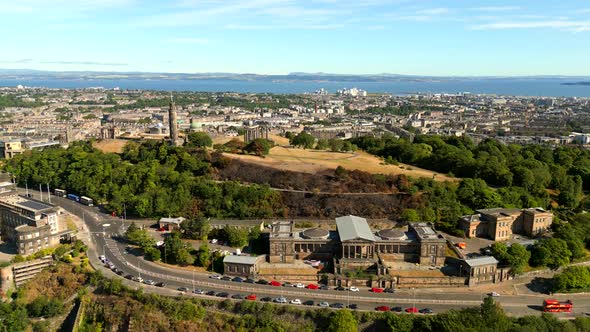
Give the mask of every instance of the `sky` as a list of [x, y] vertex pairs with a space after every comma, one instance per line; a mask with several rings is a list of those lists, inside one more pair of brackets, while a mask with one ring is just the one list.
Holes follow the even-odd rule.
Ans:
[[34, 69], [58, 71], [177, 72], [187, 73], [218, 72], [272, 74], [286, 74], [292, 72], [317, 72], [347, 74], [377, 74], [382, 73], [439, 76], [519, 75], [569, 75], [590, 76], [590, 0], [526, 0], [522, 1], [442, 0], [166, 0], [0, 0], [0, 32], [3, 38], [0, 53], [0, 69]]

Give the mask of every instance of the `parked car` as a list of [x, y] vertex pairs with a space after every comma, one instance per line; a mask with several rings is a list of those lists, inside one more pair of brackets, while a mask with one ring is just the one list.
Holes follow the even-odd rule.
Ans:
[[255, 280], [250, 278], [247, 279], [242, 282], [246, 283], [253, 284], [255, 283]]
[[315, 304], [316, 303], [312, 300], [308, 300], [306, 301], [305, 301], [301, 304], [308, 306], [314, 306]]
[[210, 275], [209, 278], [219, 280], [220, 280], [223, 278], [219, 275]]
[[294, 285], [294, 287], [299, 288], [305, 288], [305, 285], [302, 283], [298, 283]]
[[344, 308], [345, 307], [344, 304], [340, 303], [334, 303], [330, 305], [331, 308], [340, 309]]
[[302, 304], [301, 300], [299, 299], [294, 299], [290, 301], [291, 304], [300, 305]]
[[286, 282], [281, 285], [284, 287], [292, 287], [293, 285], [293, 284], [289, 282]]
[[251, 294], [247, 296], [246, 295], [246, 300], [251, 300], [253, 301], [257, 299], [255, 298], [257, 298], [255, 294]]
[[494, 297], [499, 297], [500, 295], [500, 294], [496, 292], [492, 292], [487, 295]]
[[359, 288], [355, 286], [352, 286], [348, 289], [352, 292], [359, 292], [360, 290]]
[[144, 283], [148, 285], [155, 285], [155, 281], [151, 280], [147, 279], [149, 280], [145, 280]]
[[134, 276], [130, 274], [127, 274], [125, 277], [126, 279], [133, 280]]
[[192, 292], [195, 294], [201, 295], [205, 293], [205, 291], [201, 289], [196, 289]]
[[140, 283], [142, 283], [144, 279], [140, 277], [136, 277], [134, 280]]
[[337, 286], [335, 289], [335, 290], [340, 291], [344, 291], [345, 289], [345, 288], [341, 286]]
[[231, 297], [234, 299], [245, 299], [245, 296], [242, 294], [236, 294]]
[[272, 298], [270, 297], [264, 297], [260, 299], [260, 301], [265, 302], [271, 302], [272, 300]]
[[243, 282], [244, 280], [243, 278], [239, 277], [235, 277], [231, 280], [234, 282]]
[[183, 292], [187, 292], [190, 290], [186, 287], [180, 287], [176, 290]]
[[216, 292], [212, 290], [210, 291], [208, 291], [204, 294], [210, 296], [215, 296], [216, 294]]
[[329, 290], [330, 288], [326, 285], [321, 285], [319, 289], [322, 290]]
[[155, 286], [160, 287], [165, 287], [165, 283], [163, 282], [157, 282], [155, 285]]
[[329, 307], [329, 303], [325, 301], [321, 301], [323, 302], [319, 302], [318, 305], [318, 306], [323, 308], [327, 308]]
[[377, 311], [381, 311], [383, 312], [388, 311], [391, 309], [387, 306], [383, 305], [381, 306], [379, 306], [374, 309]]
[[114, 272], [117, 273], [115, 274], [122, 276], [124, 273], [124, 271], [120, 270]]
[[271, 286], [275, 286], [277, 287], [281, 286], [281, 283], [277, 281], [272, 281], [269, 283]]
[[216, 239], [211, 239], [210, 242], [212, 244], [217, 244], [218, 240]]
[[267, 285], [270, 283], [266, 280], [262, 279], [259, 280], [255, 283], [263, 285]]
[[106, 258], [104, 255], [100, 255], [99, 258], [100, 261], [104, 262]]
[[386, 293], [393, 293], [396, 291], [392, 288], [385, 288], [383, 291]]
[[370, 289], [371, 292], [376, 293], [383, 293], [384, 289], [382, 288], [381, 288], [374, 287]]
[[232, 278], [228, 276], [225, 276], [221, 277], [221, 280], [226, 281], [231, 281], [232, 279]]
[[419, 312], [418, 308], [414, 307], [409, 307], [404, 310], [408, 313], [415, 313]]
[[396, 312], [402, 312], [403, 310], [403, 308], [399, 306], [398, 306], [391, 308], [391, 311]]
[[429, 308], [424, 308], [418, 311], [421, 313], [426, 314], [432, 314], [433, 312], [433, 310]]
[[350, 309], [354, 310], [358, 309], [358, 308], [357, 304], [351, 303], [353, 304], [349, 304], [347, 307]]
[[229, 293], [225, 292], [220, 292], [216, 294], [216, 297], [225, 298], [227, 298], [229, 295]]
[[275, 298], [273, 301], [273, 302], [278, 303], [286, 303], [288, 302], [286, 298], [281, 296], [282, 297]]
[[305, 287], [308, 289], [315, 290], [319, 289], [319, 286], [314, 284], [310, 284]]

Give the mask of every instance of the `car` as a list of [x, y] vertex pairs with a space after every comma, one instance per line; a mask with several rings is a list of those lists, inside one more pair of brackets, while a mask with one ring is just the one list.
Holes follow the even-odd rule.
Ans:
[[234, 299], [245, 299], [245, 296], [242, 294], [236, 294], [231, 297]]
[[130, 274], [128, 274], [124, 277], [127, 279], [133, 280], [134, 276]]
[[308, 289], [315, 290], [319, 289], [319, 286], [314, 284], [310, 284], [305, 287]]
[[492, 292], [487, 295], [494, 297], [499, 297], [500, 295], [500, 294], [496, 292]]
[[281, 285], [284, 287], [292, 287], [293, 285], [293, 284], [289, 282], [286, 282]]
[[358, 309], [358, 305], [353, 303], [351, 304], [350, 304], [347, 306], [349, 310], [350, 309], [354, 310]]
[[334, 288], [335, 290], [340, 291], [344, 291], [345, 289], [345, 288], [341, 286], [336, 286], [338, 287]]
[[340, 309], [344, 308], [345, 307], [344, 304], [340, 303], [334, 303], [330, 305], [331, 308]]
[[243, 282], [244, 280], [243, 278], [239, 277], [235, 277], [231, 280], [234, 282]]
[[145, 280], [144, 283], [148, 285], [155, 285], [155, 281], [151, 280], [147, 279], [149, 280]]
[[286, 303], [288, 302], [286, 298], [281, 296], [282, 297], [275, 298], [273, 301], [273, 302], [278, 303]]
[[218, 242], [218, 240], [216, 239], [211, 239], [210, 242], [212, 244], [217, 244]]
[[255, 294], [251, 294], [245, 297], [247, 298], [244, 299], [253, 301], [257, 298]]
[[208, 291], [204, 294], [210, 296], [215, 296], [216, 294], [216, 292], [212, 290], [210, 291]]
[[134, 280], [141, 283], [142, 283], [144, 279], [140, 277], [138, 277]]
[[415, 313], [419, 312], [418, 308], [414, 307], [409, 307], [404, 310], [408, 313]]
[[220, 292], [215, 295], [216, 297], [227, 298], [229, 295], [229, 293], [225, 292]]
[[305, 288], [305, 285], [301, 283], [298, 283], [294, 285], [294, 287], [299, 288]]
[[383, 291], [383, 292], [388, 293], [393, 293], [396, 291], [392, 288], [385, 288]]
[[201, 289], [197, 289], [193, 290], [194, 295], [195, 294], [197, 294], [201, 295], [205, 293], [205, 291]]
[[324, 301], [320, 302], [318, 304], [319, 307], [328, 308], [330, 306], [328, 302]]
[[210, 275], [209, 278], [219, 280], [220, 280], [223, 278], [219, 275]]
[[277, 281], [271, 281], [269, 284], [272, 286], [278, 287], [281, 286], [281, 283]]
[[433, 312], [433, 310], [429, 308], [422, 308], [424, 309], [420, 309], [419, 312], [423, 314], [432, 314]]
[[290, 304], [301, 305], [302, 303], [300, 299], [294, 299], [290, 301]]
[[263, 285], [267, 285], [270, 283], [266, 280], [262, 279], [259, 280], [255, 283]]
[[329, 290], [330, 288], [326, 285], [322, 285], [318, 288], [321, 290]]
[[314, 306], [315, 304], [316, 303], [312, 300], [308, 300], [306, 301], [305, 301], [301, 304], [308, 306]]
[[376, 293], [383, 293], [384, 289], [382, 288], [374, 287], [370, 289], [371, 292]]
[[376, 311], [380, 311], [384, 312], [386, 311], [390, 311], [390, 308], [388, 306], [382, 305], [383, 306], [379, 306], [375, 308]]
[[104, 262], [106, 258], [104, 255], [100, 255], [99, 258], [100, 261]]
[[255, 280], [250, 278], [247, 279], [242, 282], [246, 283], [253, 284], [255, 283]]
[[352, 286], [349, 288], [349, 291], [354, 292], [359, 292], [360, 290], [358, 287]]
[[124, 273], [124, 271], [120, 270], [118, 270], [114, 272], [117, 273], [115, 274], [122, 276]]
[[270, 297], [264, 297], [260, 299], [260, 301], [265, 302], [271, 302], [272, 300], [272, 298]]
[[161, 287], [165, 287], [165, 283], [163, 282], [158, 282], [154, 284], [156, 285], [154, 286]]
[[402, 312], [403, 310], [403, 308], [399, 306], [395, 306], [397, 307], [392, 307], [391, 310], [393, 312]]
[[108, 264], [108, 267], [112, 270], [116, 269], [116, 267], [112, 262]]
[[176, 289], [179, 291], [183, 292], [187, 292], [190, 290], [186, 287], [180, 287]]
[[232, 279], [232, 278], [228, 276], [224, 276], [219, 280], [227, 281], [231, 281]]

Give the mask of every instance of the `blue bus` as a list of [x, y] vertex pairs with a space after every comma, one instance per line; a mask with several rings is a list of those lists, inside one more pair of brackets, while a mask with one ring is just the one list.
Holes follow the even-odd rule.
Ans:
[[74, 201], [79, 202], [80, 198], [79, 196], [72, 194], [67, 194], [67, 198]]

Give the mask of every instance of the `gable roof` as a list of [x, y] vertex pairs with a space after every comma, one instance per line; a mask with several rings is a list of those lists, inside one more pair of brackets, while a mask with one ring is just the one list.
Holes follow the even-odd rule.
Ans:
[[499, 262], [492, 256], [487, 256], [483, 257], [479, 257], [471, 259], [466, 259], [465, 262], [466, 263], [471, 267], [480, 266], [485, 265], [496, 264]]
[[336, 222], [339, 235], [341, 241], [344, 241], [358, 239], [362, 239], [374, 242], [376, 240], [365, 218], [350, 215], [336, 218]]

